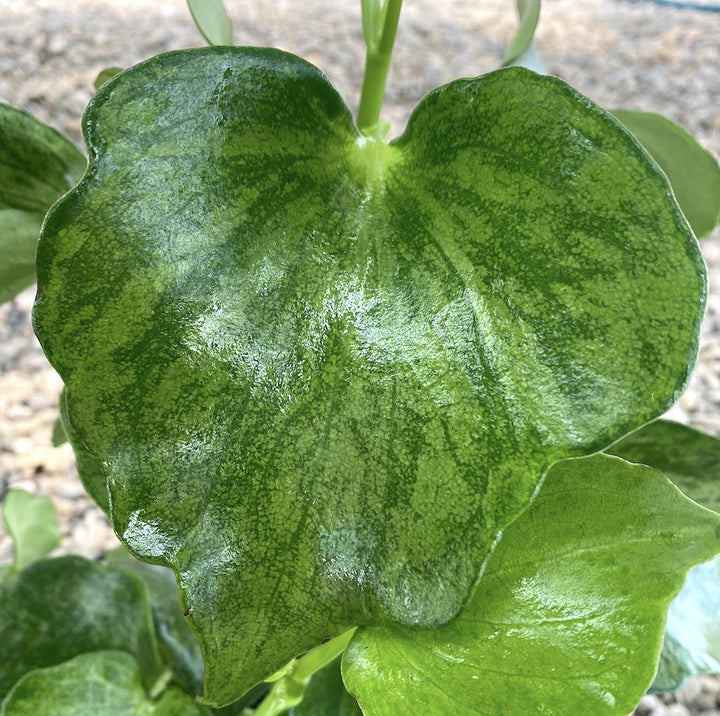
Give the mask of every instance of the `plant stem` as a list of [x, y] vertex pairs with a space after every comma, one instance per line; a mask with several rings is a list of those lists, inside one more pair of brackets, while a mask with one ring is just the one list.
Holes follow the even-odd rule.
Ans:
[[[382, 27], [374, 27], [372, 33], [366, 33], [367, 52], [364, 78], [358, 114], [358, 125], [361, 131], [369, 130], [379, 122], [388, 72], [402, 4], [402, 0], [385, 0], [386, 4], [381, 12], [375, 14], [375, 19], [382, 22]], [[363, 2], [363, 11], [366, 12], [366, 4]]]
[[283, 670], [283, 675], [275, 681], [271, 690], [254, 712], [254, 716], [276, 716], [302, 701], [306, 684], [314, 673], [324, 667], [344, 651], [355, 632], [354, 628], [341, 635], [317, 647], [293, 662]]

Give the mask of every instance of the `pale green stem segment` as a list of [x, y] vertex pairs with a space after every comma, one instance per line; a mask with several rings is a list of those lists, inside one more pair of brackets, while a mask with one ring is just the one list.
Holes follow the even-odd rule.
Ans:
[[365, 70], [362, 91], [358, 113], [358, 126], [366, 135], [373, 136], [385, 133], [377, 131], [389, 67], [402, 4], [402, 0], [384, 0], [382, 8], [377, 0], [362, 0], [363, 27], [367, 50]]
[[331, 662], [345, 650], [355, 631], [355, 627], [341, 635], [317, 647], [304, 655], [294, 660], [280, 672], [269, 680], [274, 682], [273, 688], [254, 712], [254, 716], [276, 716], [293, 707], [302, 701], [306, 686], [313, 674]]

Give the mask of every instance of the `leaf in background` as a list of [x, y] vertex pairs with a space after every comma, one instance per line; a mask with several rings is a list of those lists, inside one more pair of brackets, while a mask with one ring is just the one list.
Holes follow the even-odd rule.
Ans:
[[533, 45], [533, 39], [539, 20], [541, 5], [541, 0], [517, 0], [516, 5], [519, 18], [519, 26], [515, 35], [503, 59], [503, 66], [519, 64], [522, 57], [532, 49]]
[[0, 583], [0, 698], [4, 697], [21, 676], [35, 669], [56, 665], [82, 653], [107, 649], [117, 649], [133, 654], [139, 663], [148, 688], [158, 679], [162, 671], [162, 664], [154, 633], [149, 600], [144, 586], [139, 578], [119, 570], [101, 566], [77, 556], [67, 556], [34, 563], [19, 573], [14, 580]]
[[123, 68], [115, 66], [111, 66], [103, 69], [97, 76], [93, 84], [95, 90], [99, 89], [104, 83], [111, 79], [118, 74], [123, 71]]
[[340, 666], [341, 657], [338, 657], [313, 675], [310, 681], [305, 688], [303, 699], [299, 704], [288, 710], [288, 716], [363, 716], [356, 700], [346, 690], [341, 677]]
[[55, 447], [59, 447], [68, 442], [68, 437], [63, 425], [62, 419], [59, 415], [53, 425], [51, 440], [52, 445]]
[[105, 475], [103, 474], [100, 461], [90, 452], [72, 425], [67, 413], [67, 405], [66, 388], [62, 389], [59, 402], [60, 420], [65, 434], [72, 447], [75, 456], [78, 474], [85, 489], [98, 506], [108, 515], [110, 514], [109, 499]]
[[5, 525], [13, 543], [14, 553], [14, 566], [12, 572], [18, 572], [34, 562], [44, 557], [61, 543], [61, 534], [58, 528], [54, 503], [49, 497], [31, 494], [23, 490], [12, 489], [7, 492], [2, 503], [2, 515]]
[[343, 677], [367, 716], [386, 714], [414, 716], [432, 703], [434, 713], [459, 713], [477, 716], [532, 713], [579, 714], [597, 716], [629, 714], [653, 679], [668, 605], [678, 591], [689, 568], [720, 551], [720, 517], [688, 500], [656, 471], [603, 455], [557, 463], [550, 471], [534, 503], [506, 531], [490, 559], [475, 594], [456, 620], [435, 630], [414, 630], [399, 626], [359, 628], [343, 657]]
[[155, 628], [161, 647], [166, 653], [166, 661], [171, 667], [184, 691], [193, 695], [202, 695], [204, 672], [204, 665], [198, 641], [188, 625], [180, 604], [176, 581], [172, 570], [162, 566], [145, 564], [129, 556], [116, 558], [108, 553], [107, 562], [114, 567], [131, 572], [142, 579], [149, 592]]
[[455, 616], [467, 598], [498, 534], [527, 506], [545, 469], [557, 459], [596, 451], [663, 412], [682, 389], [694, 359], [705, 287], [703, 262], [694, 238], [656, 168], [616, 121], [558, 79], [514, 68], [438, 88], [420, 102], [403, 136], [388, 146], [360, 135], [338, 93], [315, 67], [291, 55], [271, 49], [211, 48], [162, 55], [124, 72], [100, 88], [83, 120], [93, 165], [81, 185], [52, 211], [41, 241], [35, 325], [45, 351], [67, 384], [69, 420], [107, 475], [115, 529], [138, 557], [172, 566], [180, 576], [181, 601], [206, 657], [206, 695], [211, 704], [228, 703], [294, 657], [357, 624], [437, 625]]
[[720, 439], [685, 425], [667, 420], [656, 420], [635, 431], [608, 448], [604, 451], [632, 462], [644, 464], [661, 471], [692, 499], [710, 509], [720, 513]]
[[685, 585], [670, 607], [666, 626], [664, 643], [657, 674], [649, 691], [656, 693], [675, 691], [688, 677], [702, 673], [720, 673], [720, 558], [716, 557], [712, 561], [696, 567], [689, 572]]
[[197, 27], [207, 42], [211, 45], [232, 45], [232, 25], [222, 0], [187, 0], [190, 11]]
[[78, 181], [85, 169], [85, 158], [73, 144], [59, 133], [22, 111], [0, 103], [0, 303], [11, 299], [35, 281], [35, 256], [40, 226], [49, 207]]
[[194, 702], [191, 697], [174, 688], [163, 691], [159, 698], [150, 698], [143, 686], [139, 664], [129, 653], [108, 650], [83, 654], [58, 665], [29, 672], [10, 692], [0, 708], [0, 716], [200, 716], [211, 713]]
[[692, 136], [670, 120], [658, 114], [617, 109], [611, 113], [630, 130], [666, 174], [680, 206], [698, 239], [711, 233], [720, 218], [720, 166], [714, 156], [698, 144]]

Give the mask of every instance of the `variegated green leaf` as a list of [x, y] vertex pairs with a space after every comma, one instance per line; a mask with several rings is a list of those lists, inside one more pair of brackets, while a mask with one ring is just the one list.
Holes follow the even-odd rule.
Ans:
[[663, 411], [681, 391], [694, 358], [705, 288], [704, 269], [697, 245], [662, 176], [615, 120], [557, 79], [514, 68], [438, 88], [420, 103], [402, 137], [389, 145], [361, 136], [337, 92], [316, 68], [291, 55], [269, 49], [211, 48], [161, 55], [119, 75], [100, 89], [83, 120], [92, 163], [86, 178], [49, 216], [41, 243], [35, 330], [67, 386], [69, 421], [105, 471], [115, 529], [138, 556], [176, 568], [188, 621], [199, 636], [206, 660], [206, 693], [211, 703], [226, 703], [303, 651], [357, 624], [438, 625], [458, 614], [501, 530], [527, 506], [544, 471], [555, 459], [594, 452]]

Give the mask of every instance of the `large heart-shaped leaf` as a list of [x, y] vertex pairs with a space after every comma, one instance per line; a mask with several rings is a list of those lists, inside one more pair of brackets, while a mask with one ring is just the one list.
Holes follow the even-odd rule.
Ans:
[[106, 650], [83, 654], [61, 664], [29, 672], [10, 692], [0, 708], [0, 716], [209, 716], [209, 711], [195, 703], [191, 697], [175, 688], [166, 689], [158, 696], [150, 696], [143, 686], [139, 663], [127, 652]]
[[665, 477], [651, 469], [606, 455], [562, 462], [551, 468], [535, 502], [504, 534], [488, 564], [475, 595], [454, 622], [434, 630], [418, 630], [399, 626], [359, 628], [343, 658], [343, 675], [348, 688], [356, 696], [366, 716], [414, 716], [419, 713], [453, 713], [480, 716], [533, 713], [623, 716], [633, 709], [652, 680], [656, 667], [668, 604], [680, 588], [688, 568], [720, 551], [720, 516], [686, 499]]
[[85, 158], [71, 142], [57, 132], [26, 113], [0, 103], [0, 303], [8, 300], [35, 281], [35, 258], [38, 236], [43, 219], [50, 206], [79, 180], [85, 167]]
[[24, 570], [13, 580], [0, 583], [0, 699], [24, 675], [31, 670], [55, 665], [83, 653], [105, 649], [118, 649], [133, 654], [140, 664], [147, 688], [160, 676], [162, 665], [153, 628], [149, 600], [142, 582], [136, 576], [73, 556], [36, 562]]
[[694, 358], [704, 293], [704, 268], [697, 245], [662, 176], [618, 123], [559, 80], [515, 68], [441, 87], [422, 100], [402, 137], [389, 145], [361, 136], [337, 92], [316, 68], [293, 56], [270, 49], [209, 48], [163, 55], [122, 73], [99, 89], [83, 121], [92, 164], [83, 182], [50, 213], [41, 241], [36, 329], [49, 358], [65, 380], [69, 421], [105, 470], [115, 529], [138, 556], [176, 568], [189, 621], [199, 636], [206, 661], [206, 691], [211, 703], [229, 702], [298, 653], [358, 623], [440, 624], [458, 614], [501, 530], [527, 506], [545, 469], [556, 459], [596, 451], [664, 410], [683, 387]]

